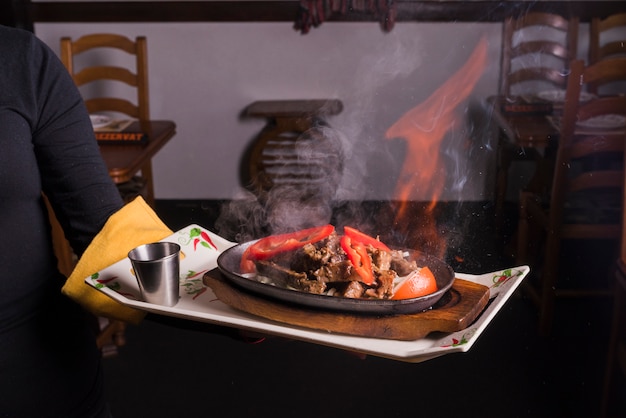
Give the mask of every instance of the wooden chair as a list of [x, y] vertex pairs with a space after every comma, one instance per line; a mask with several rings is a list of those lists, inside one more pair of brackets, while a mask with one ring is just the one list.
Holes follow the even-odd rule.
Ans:
[[[532, 267], [539, 275], [538, 287], [528, 286], [531, 295], [539, 303], [540, 311], [539, 329], [543, 335], [550, 332], [556, 297], [565, 296], [571, 297], [576, 296], [611, 295], [610, 289], [603, 287], [589, 288], [563, 288], [558, 279], [561, 242], [566, 239], [589, 240], [616, 240], [621, 237], [622, 229], [621, 215], [622, 211], [621, 199], [623, 191], [624, 173], [623, 161], [626, 130], [618, 128], [606, 131], [586, 128], [580, 125], [591, 118], [606, 115], [626, 115], [626, 96], [615, 96], [595, 99], [581, 104], [579, 98], [583, 86], [620, 79], [626, 80], [626, 58], [604, 60], [588, 67], [581, 60], [573, 61], [568, 83], [563, 115], [560, 124], [560, 135], [551, 189], [548, 202], [533, 193], [522, 193], [520, 204], [520, 217], [518, 227], [518, 263], [529, 263], [528, 250], [529, 244], [537, 242], [536, 237], [529, 238], [533, 231], [542, 232], [545, 243], [543, 265]], [[525, 283], [531, 286], [532, 280]]]
[[[141, 121], [150, 120], [149, 103], [147, 49], [147, 40], [144, 36], [137, 37], [134, 41], [124, 36], [115, 34], [88, 34], [73, 41], [68, 37], [62, 37], [61, 42], [61, 59], [83, 96], [87, 108], [90, 113], [97, 113], [102, 112], [120, 115]], [[134, 57], [134, 63], [127, 68], [105, 64], [91, 64], [102, 61], [95, 54], [100, 53], [115, 57], [113, 51], [122, 51]], [[144, 198], [150, 205], [154, 207], [154, 189], [151, 160], [141, 167], [141, 176], [144, 183]], [[118, 58], [121, 63], [124, 55], [118, 54]], [[113, 97], [112, 91], [116, 92], [121, 97]], [[128, 89], [119, 87], [124, 84]]]
[[[574, 17], [568, 19], [559, 15], [540, 12], [533, 12], [517, 17], [509, 17], [504, 20], [503, 27], [500, 84], [499, 93], [506, 97], [535, 93], [547, 87], [552, 88], [565, 88], [567, 79], [564, 75], [567, 71], [570, 62], [576, 58], [579, 20]], [[536, 85], [529, 85], [533, 81]]]
[[[98, 112], [107, 111], [120, 112], [133, 118], [149, 120], [148, 74], [147, 59], [147, 40], [144, 36], [137, 37], [134, 42], [125, 36], [114, 34], [88, 34], [73, 41], [68, 37], [61, 38], [61, 59], [76, 83], [79, 87], [98, 80], [116, 80], [136, 88], [136, 103], [124, 98], [97, 97], [84, 99], [89, 112]], [[84, 67], [76, 70], [74, 62], [76, 56], [97, 48], [114, 48], [135, 56], [135, 69], [125, 68], [107, 65], [97, 65]]]
[[[503, 22], [499, 95], [504, 100], [514, 100], [518, 97], [525, 97], [546, 89], [565, 89], [569, 62], [576, 57], [579, 20], [574, 17], [568, 19], [560, 15], [540, 12], [531, 12], [518, 17], [510, 16]], [[533, 161], [539, 165], [542, 156], [533, 148], [526, 148], [522, 145], [510, 142], [509, 138], [501, 138], [497, 156], [496, 179], [496, 214], [500, 220], [507, 192], [509, 171], [513, 161]]]
[[[604, 19], [598, 17], [592, 18], [590, 25], [589, 40], [589, 63], [592, 64], [604, 59], [612, 57], [626, 56], [626, 12], [609, 16]], [[589, 87], [590, 93], [598, 93], [598, 85], [592, 83]]]

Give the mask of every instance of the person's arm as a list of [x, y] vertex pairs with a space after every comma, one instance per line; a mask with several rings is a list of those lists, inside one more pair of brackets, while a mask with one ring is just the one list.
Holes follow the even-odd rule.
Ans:
[[30, 68], [37, 69], [30, 76], [38, 114], [35, 125], [31, 127], [33, 136], [33, 143], [39, 166], [43, 191], [49, 199], [71, 245], [76, 253], [80, 255], [103, 226], [109, 216], [121, 208], [123, 203], [118, 191], [108, 174], [107, 169], [101, 157], [90, 120], [82, 99], [73, 81], [56, 55], [40, 41], [34, 41], [30, 52], [33, 62]]

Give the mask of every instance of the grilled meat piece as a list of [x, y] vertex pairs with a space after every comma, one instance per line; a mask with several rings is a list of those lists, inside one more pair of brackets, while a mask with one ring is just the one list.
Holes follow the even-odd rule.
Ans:
[[327, 283], [334, 283], [341, 282], [358, 280], [359, 276], [355, 272], [351, 263], [347, 259], [342, 261], [334, 262], [326, 264], [315, 270], [312, 274], [316, 279]]
[[382, 251], [377, 249], [372, 249], [371, 254], [373, 267], [379, 271], [391, 270], [392, 253], [386, 251]]
[[259, 275], [272, 278], [275, 284], [284, 287], [290, 287], [299, 290], [306, 291], [311, 293], [320, 294], [326, 291], [326, 284], [321, 281], [309, 279], [306, 273], [298, 272], [284, 267], [271, 261], [257, 261], [256, 264], [257, 271]]
[[357, 280], [359, 279], [341, 247], [340, 240], [334, 232], [327, 238], [319, 242], [312, 244], [308, 244], [297, 250], [274, 257], [270, 260], [276, 264], [287, 270], [304, 273], [311, 280], [317, 280], [325, 283], [332, 282], [339, 282]]
[[377, 278], [378, 286], [379, 287], [367, 289], [365, 292], [366, 295], [373, 298], [384, 299], [390, 298], [393, 294], [393, 285], [394, 281], [397, 276], [396, 272], [392, 270], [383, 270]]
[[393, 250], [391, 254], [390, 269], [396, 271], [399, 277], [405, 276], [412, 272], [418, 269], [417, 262], [416, 264], [415, 260], [410, 261], [405, 258], [402, 251], [398, 250]]
[[360, 281], [352, 281], [348, 283], [346, 287], [341, 294], [341, 296], [348, 298], [361, 298], [364, 292], [364, 288]]

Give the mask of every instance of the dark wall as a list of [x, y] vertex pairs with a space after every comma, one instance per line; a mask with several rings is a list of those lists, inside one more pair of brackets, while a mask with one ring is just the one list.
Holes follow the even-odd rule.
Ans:
[[16, 27], [16, 19], [13, 2], [11, 1], [2, 1], [0, 4], [0, 25]]
[[[246, 22], [264, 22], [295, 21], [300, 10], [300, 2], [270, 1], [266, 0], [248, 1], [196, 1], [122, 2], [39, 2], [33, 3], [29, 0], [9, 0], [8, 11], [6, 18], [10, 23], [24, 27], [32, 27], [34, 22]], [[531, 10], [548, 11], [566, 15], [574, 15], [579, 17], [581, 21], [588, 21], [592, 17], [604, 17], [614, 13], [626, 11], [626, 1], [572, 0], [548, 1], [497, 1], [493, 0], [477, 1], [453, 0], [441, 1], [395, 0], [396, 12], [395, 21], [463, 22], [496, 22], [511, 14], [522, 14]], [[345, 13], [335, 13], [325, 17], [327, 21], [370, 21], [378, 19], [370, 13], [349, 10]]]
[[7, 26], [16, 27], [32, 31], [33, 29], [33, 19], [30, 11], [31, 1], [29, 0], [0, 0], [0, 24]]

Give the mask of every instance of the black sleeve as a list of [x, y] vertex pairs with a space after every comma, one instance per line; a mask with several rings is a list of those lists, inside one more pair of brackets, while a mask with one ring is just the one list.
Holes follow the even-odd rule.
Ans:
[[85, 106], [78, 90], [61, 62], [45, 44], [35, 39], [30, 52], [34, 63], [29, 67], [37, 70], [30, 75], [30, 80], [38, 116], [33, 127], [33, 145], [39, 166], [43, 191], [49, 199], [70, 243], [77, 254], [82, 254], [93, 238], [100, 230], [110, 215], [121, 208], [123, 203], [118, 191], [111, 179], [101, 156]]

